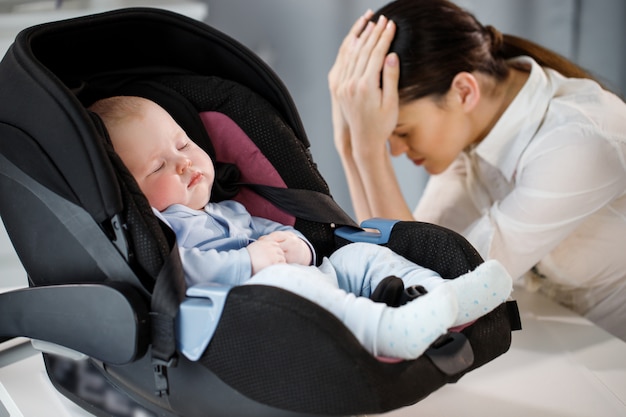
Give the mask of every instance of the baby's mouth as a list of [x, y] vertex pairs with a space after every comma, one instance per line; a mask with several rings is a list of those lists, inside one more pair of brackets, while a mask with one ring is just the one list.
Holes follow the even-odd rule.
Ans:
[[188, 186], [188, 188], [190, 188], [197, 184], [197, 183], [201, 181], [204, 175], [200, 172], [198, 172], [193, 174], [190, 182]]

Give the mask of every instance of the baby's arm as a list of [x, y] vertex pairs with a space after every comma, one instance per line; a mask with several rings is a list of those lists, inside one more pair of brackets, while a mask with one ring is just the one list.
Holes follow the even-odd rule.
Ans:
[[261, 237], [258, 241], [272, 241], [277, 243], [283, 251], [287, 263], [293, 263], [307, 266], [312, 264], [312, 253], [308, 244], [296, 234], [290, 231], [276, 231]]
[[260, 239], [250, 244], [246, 248], [249, 254], [251, 263], [251, 275], [254, 275], [266, 267], [276, 264], [283, 264], [287, 262], [286, 255], [278, 242], [270, 239]]

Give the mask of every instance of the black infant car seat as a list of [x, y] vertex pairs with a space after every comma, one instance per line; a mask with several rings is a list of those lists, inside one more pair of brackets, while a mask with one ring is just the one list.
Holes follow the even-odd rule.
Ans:
[[[210, 342], [193, 361], [183, 354], [176, 338], [178, 309], [195, 296], [184, 294], [182, 271], [173, 234], [152, 213], [147, 202], [106, 142], [106, 131], [86, 107], [97, 98], [115, 94], [140, 95], [153, 99], [170, 111], [191, 137], [220, 162], [217, 196], [256, 200], [254, 209], [292, 223], [314, 243], [319, 259], [355, 237], [376, 241], [448, 278], [458, 277], [483, 261], [475, 250], [460, 236], [444, 228], [417, 222], [371, 222], [365, 226], [381, 228], [380, 234], [360, 229], [334, 202], [309, 153], [309, 143], [291, 97], [273, 71], [244, 46], [205, 24], [160, 9], [127, 9], [34, 27], [22, 31], [0, 64], [0, 214], [29, 279], [29, 287], [0, 295], [0, 334], [4, 337], [26, 336], [85, 354], [86, 360], [74, 361], [59, 354], [61, 348], [43, 354], [49, 377], [59, 391], [94, 415], [122, 415], [107, 402], [85, 394], [79, 378], [95, 376], [134, 407], [157, 416], [269, 416], [276, 417], [381, 413], [415, 403], [437, 389], [506, 352], [519, 319], [514, 302], [506, 303], [461, 331], [447, 334], [417, 360], [388, 362], [369, 355], [335, 317], [307, 300], [277, 288], [258, 286], [235, 287], [225, 292]], [[224, 126], [250, 142], [276, 177], [265, 181], [239, 145], [223, 150], [217, 137]], [[397, 297], [398, 290], [391, 286], [381, 293]]]

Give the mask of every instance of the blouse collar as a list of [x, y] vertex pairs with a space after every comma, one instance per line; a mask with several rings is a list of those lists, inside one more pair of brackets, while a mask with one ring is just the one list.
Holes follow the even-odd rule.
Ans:
[[530, 66], [530, 74], [525, 84], [489, 133], [470, 153], [474, 153], [491, 165], [499, 169], [505, 178], [510, 182], [514, 176], [518, 162], [522, 154], [533, 138], [543, 119], [554, 92], [555, 86], [544, 69], [533, 59], [526, 56], [513, 58], [509, 62], [526, 66]]

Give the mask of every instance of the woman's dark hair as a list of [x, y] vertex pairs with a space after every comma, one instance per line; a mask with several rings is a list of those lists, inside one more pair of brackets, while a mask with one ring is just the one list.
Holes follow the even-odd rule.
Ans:
[[396, 52], [401, 60], [399, 87], [400, 101], [405, 102], [432, 95], [436, 97], [443, 96], [449, 89], [454, 76], [460, 72], [472, 72], [477, 71], [491, 76], [498, 80], [504, 80], [510, 71], [506, 60], [521, 55], [528, 55], [537, 61], [540, 65], [552, 68], [568, 77], [583, 78], [593, 78], [589, 73], [555, 52], [522, 38], [502, 34], [492, 26], [484, 26], [470, 13], [451, 2], [446, 0], [396, 0], [386, 5], [376, 12], [371, 20], [375, 22], [381, 14], [395, 22], [397, 30], [389, 52]]

